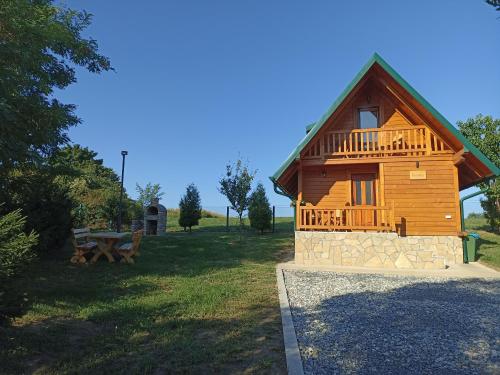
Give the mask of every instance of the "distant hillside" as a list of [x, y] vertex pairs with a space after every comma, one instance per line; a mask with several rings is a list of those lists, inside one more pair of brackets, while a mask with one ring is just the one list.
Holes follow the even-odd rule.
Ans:
[[[202, 209], [201, 217], [204, 218], [225, 218], [225, 215], [215, 212], [207, 210]], [[167, 210], [167, 214], [169, 218], [174, 218], [179, 216], [179, 208], [168, 208]]]

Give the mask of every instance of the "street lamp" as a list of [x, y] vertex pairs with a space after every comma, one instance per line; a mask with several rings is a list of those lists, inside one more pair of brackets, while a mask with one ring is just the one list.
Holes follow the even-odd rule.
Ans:
[[122, 164], [121, 183], [121, 187], [119, 205], [119, 212], [117, 226], [117, 232], [119, 233], [121, 232], [122, 214], [122, 206], [123, 190], [124, 176], [125, 156], [129, 154], [128, 153], [127, 151], [121, 151], [122, 159]]

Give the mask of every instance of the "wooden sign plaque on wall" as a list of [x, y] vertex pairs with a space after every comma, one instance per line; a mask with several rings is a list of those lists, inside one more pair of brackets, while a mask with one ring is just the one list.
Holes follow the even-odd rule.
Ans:
[[423, 180], [427, 179], [426, 172], [426, 170], [413, 170], [415, 171], [410, 171], [410, 179], [413, 180]]

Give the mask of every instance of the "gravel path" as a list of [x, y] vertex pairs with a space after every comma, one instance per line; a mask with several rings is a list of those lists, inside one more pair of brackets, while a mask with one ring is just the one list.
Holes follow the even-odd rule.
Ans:
[[500, 373], [500, 281], [487, 279], [451, 279], [322, 272], [312, 272], [284, 270], [285, 281], [304, 367], [305, 374], [342, 374], [346, 373], [367, 374], [468, 374]]

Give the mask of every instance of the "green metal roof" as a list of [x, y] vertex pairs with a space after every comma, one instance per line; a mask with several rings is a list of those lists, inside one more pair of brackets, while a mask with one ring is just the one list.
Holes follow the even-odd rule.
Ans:
[[376, 52], [373, 55], [335, 101], [317, 122], [311, 124], [306, 127], [307, 134], [301, 141], [270, 179], [274, 182], [278, 179], [285, 170], [290, 166], [293, 161], [299, 157], [301, 151], [318, 132], [330, 117], [350, 93], [372, 66], [376, 63], [380, 66], [399, 84], [407, 91], [447, 129], [464, 145], [465, 149], [469, 151], [491, 170], [490, 171], [496, 176], [500, 176], [500, 169], [491, 161], [476, 147], [456, 128], [428, 102], [408, 83], [384, 60]]

